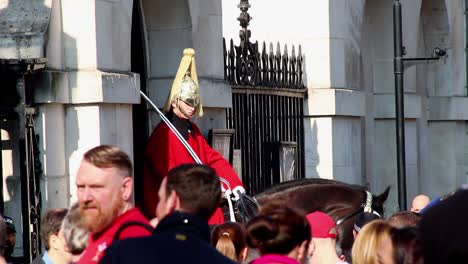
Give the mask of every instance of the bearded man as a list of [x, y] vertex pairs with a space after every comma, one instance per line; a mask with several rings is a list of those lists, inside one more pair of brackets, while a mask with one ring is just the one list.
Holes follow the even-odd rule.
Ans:
[[[107, 145], [101, 145], [90, 150], [85, 153], [80, 165], [76, 178], [77, 193], [82, 224], [89, 230], [90, 234], [89, 243], [80, 259], [78, 263], [98, 263], [102, 257], [106, 248], [112, 243], [117, 232], [120, 232], [118, 239], [150, 235], [151, 231], [141, 226], [148, 226], [149, 222], [142, 214], [139, 210], [134, 207], [131, 201], [132, 197], [133, 184], [132, 171], [132, 164], [127, 154], [116, 147]], [[134, 224], [122, 230], [122, 226], [129, 222], [137, 222], [142, 224], [140, 225]]]

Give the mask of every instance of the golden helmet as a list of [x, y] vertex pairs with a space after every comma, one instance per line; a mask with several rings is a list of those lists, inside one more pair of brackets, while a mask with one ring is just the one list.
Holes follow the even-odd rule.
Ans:
[[198, 79], [195, 63], [195, 57], [194, 59], [195, 52], [192, 48], [184, 49], [182, 58], [171, 89], [165, 104], [164, 111], [166, 112], [170, 111], [172, 102], [177, 99], [183, 100], [183, 101], [192, 106], [195, 107], [195, 116], [202, 116], [203, 113], [199, 90]]

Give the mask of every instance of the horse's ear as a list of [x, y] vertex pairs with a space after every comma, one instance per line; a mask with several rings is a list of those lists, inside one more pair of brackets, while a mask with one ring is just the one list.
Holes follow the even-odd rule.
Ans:
[[375, 198], [376, 202], [377, 203], [381, 205], [385, 204], [383, 203], [387, 200], [389, 193], [390, 189], [390, 185], [389, 187], [388, 185], [384, 192], [379, 195]]

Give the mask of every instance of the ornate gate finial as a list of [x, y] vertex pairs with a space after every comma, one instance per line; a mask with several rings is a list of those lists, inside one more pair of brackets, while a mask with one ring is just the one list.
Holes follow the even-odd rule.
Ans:
[[252, 17], [251, 18], [248, 12], [247, 12], [250, 7], [248, 0], [241, 0], [239, 5], [237, 6], [240, 8], [241, 12], [237, 20], [239, 21], [242, 28], [239, 32], [239, 36], [241, 40], [241, 45], [243, 48], [244, 44], [244, 43], [248, 42], [251, 35], [250, 30], [247, 29], [247, 28]]

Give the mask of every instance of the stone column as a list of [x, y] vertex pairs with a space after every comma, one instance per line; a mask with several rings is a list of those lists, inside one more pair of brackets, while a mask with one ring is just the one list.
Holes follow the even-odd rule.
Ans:
[[39, 105], [41, 127], [40, 131], [43, 149], [42, 156], [45, 166], [45, 207], [65, 207], [76, 200], [75, 175], [83, 153], [92, 147], [102, 144], [110, 144], [118, 146], [133, 157], [132, 111], [131, 104], [139, 103], [139, 75], [130, 72], [130, 55], [132, 8], [133, 1], [125, 1], [83, 0], [78, 4], [73, 0], [53, 0], [46, 55], [48, 59], [47, 70], [35, 81], [36, 101]]

